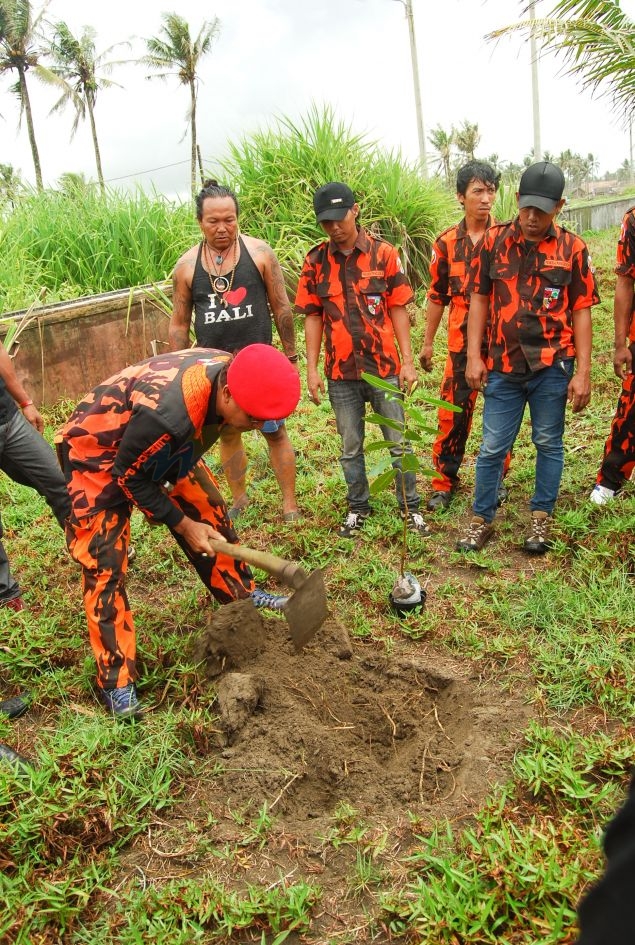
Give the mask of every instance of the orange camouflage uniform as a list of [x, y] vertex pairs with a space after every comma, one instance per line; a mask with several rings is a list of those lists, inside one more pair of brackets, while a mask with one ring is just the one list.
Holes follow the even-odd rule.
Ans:
[[[440, 395], [443, 400], [461, 408], [460, 413], [439, 407], [438, 414], [439, 432], [432, 449], [433, 463], [438, 474], [432, 481], [433, 491], [450, 492], [457, 486], [458, 472], [464, 457], [466, 445], [471, 429], [478, 392], [468, 385], [465, 376], [467, 357], [467, 321], [470, 298], [467, 285], [471, 262], [475, 247], [466, 227], [466, 222], [464, 217], [459, 223], [448, 228], [439, 235], [433, 245], [430, 267], [430, 284], [427, 296], [429, 300], [445, 307], [449, 305], [447, 334], [448, 354], [441, 383]], [[508, 455], [505, 463], [504, 474], [508, 470], [510, 459]], [[487, 227], [493, 222], [490, 216]]]
[[323, 319], [325, 346], [325, 376], [331, 380], [359, 380], [363, 371], [381, 377], [399, 375], [401, 365], [389, 312], [391, 307], [404, 306], [413, 301], [413, 293], [403, 270], [397, 249], [360, 228], [352, 254], [346, 255], [332, 248], [329, 241], [322, 242], [308, 252], [300, 277], [295, 304], [297, 312], [305, 316], [317, 315]]
[[616, 274], [628, 277], [633, 281], [632, 307], [628, 329], [628, 341], [633, 359], [631, 371], [623, 381], [609, 435], [606, 441], [603, 458], [597, 478], [597, 483], [618, 492], [625, 480], [630, 478], [635, 468], [635, 206], [625, 213], [617, 248]]
[[552, 365], [559, 359], [575, 356], [572, 313], [599, 303], [599, 298], [586, 244], [579, 237], [554, 223], [545, 237], [538, 244], [524, 240], [518, 218], [508, 223], [494, 224], [483, 237], [472, 260], [468, 284], [470, 293], [490, 296], [488, 332], [489, 342], [486, 364], [488, 369], [507, 374], [527, 374]]
[[[344, 253], [329, 241], [324, 241], [310, 250], [305, 259], [296, 295], [296, 311], [309, 319], [316, 315], [321, 320], [325, 351], [324, 372], [328, 382], [329, 397], [342, 443], [340, 462], [346, 483], [349, 510], [365, 515], [370, 513], [369, 497], [370, 493], [364, 458], [365, 404], [370, 403], [375, 413], [403, 424], [403, 406], [397, 397], [389, 399], [384, 391], [374, 390], [362, 377], [363, 372], [389, 381], [398, 395], [401, 364], [391, 312], [412, 302], [413, 293], [405, 274], [396, 248], [359, 227], [351, 253]], [[411, 470], [402, 472], [402, 454], [413, 452], [410, 443], [404, 443], [399, 428], [386, 424], [379, 424], [385, 439], [389, 441], [393, 467], [397, 472], [394, 480], [397, 502], [404, 512], [415, 512], [421, 503], [416, 488], [416, 474]]]
[[109, 689], [127, 685], [137, 679], [135, 630], [125, 588], [132, 507], [137, 506], [153, 524], [163, 523], [169, 528], [211, 594], [221, 603], [248, 596], [255, 584], [247, 566], [221, 554], [209, 558], [193, 552], [174, 530], [184, 516], [209, 524], [231, 542], [238, 541], [216, 482], [201, 456], [218, 438], [222, 419], [215, 412], [218, 377], [231, 356], [225, 352], [199, 348], [159, 356], [127, 368], [100, 384], [79, 404], [55, 440], [71, 498], [72, 508], [65, 532], [71, 556], [82, 566], [83, 592], [91, 645], [97, 661], [99, 686]]

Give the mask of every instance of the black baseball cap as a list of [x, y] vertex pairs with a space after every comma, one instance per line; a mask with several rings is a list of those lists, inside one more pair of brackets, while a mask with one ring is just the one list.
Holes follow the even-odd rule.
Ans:
[[318, 222], [329, 220], [342, 220], [350, 209], [355, 205], [356, 201], [353, 192], [347, 185], [337, 182], [331, 182], [324, 185], [314, 192], [313, 203], [316, 216]]
[[519, 208], [535, 207], [547, 213], [551, 213], [561, 199], [565, 184], [565, 178], [562, 170], [552, 163], [543, 161], [532, 165], [525, 170], [520, 180], [518, 203]]

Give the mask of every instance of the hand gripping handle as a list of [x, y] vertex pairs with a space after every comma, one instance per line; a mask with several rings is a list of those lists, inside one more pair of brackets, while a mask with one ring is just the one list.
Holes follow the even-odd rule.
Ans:
[[225, 554], [233, 558], [255, 566], [278, 578], [284, 585], [296, 589], [300, 588], [308, 577], [299, 564], [281, 558], [271, 553], [248, 548], [239, 544], [231, 544], [227, 542], [210, 539], [210, 544], [215, 552]]

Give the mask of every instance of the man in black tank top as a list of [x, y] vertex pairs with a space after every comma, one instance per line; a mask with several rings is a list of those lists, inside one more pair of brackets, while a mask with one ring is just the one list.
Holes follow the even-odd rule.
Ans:
[[[197, 218], [204, 238], [179, 259], [173, 272], [173, 310], [169, 331], [171, 350], [181, 350], [190, 347], [192, 340], [191, 329], [197, 345], [235, 352], [253, 343], [272, 344], [272, 315], [285, 355], [297, 366], [293, 317], [280, 266], [271, 247], [263, 241], [239, 233], [238, 223], [239, 207], [235, 193], [213, 181], [206, 181], [197, 198]], [[282, 421], [269, 421], [262, 430], [268, 446], [271, 465], [282, 493], [284, 521], [294, 521], [300, 517], [295, 494], [296, 467], [294, 450]], [[231, 517], [236, 517], [249, 502], [245, 480], [247, 462], [240, 431], [224, 425], [220, 439], [221, 462], [232, 493]]]

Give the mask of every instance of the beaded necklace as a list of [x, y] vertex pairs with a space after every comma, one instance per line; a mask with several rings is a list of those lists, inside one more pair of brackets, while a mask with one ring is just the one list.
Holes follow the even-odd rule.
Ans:
[[222, 266], [228, 256], [223, 257], [222, 254], [217, 254], [216, 261], [219, 264], [217, 268], [206, 240], [204, 243], [204, 255], [207, 266], [207, 272], [211, 287], [214, 293], [219, 295], [223, 307], [227, 306], [226, 297], [227, 293], [231, 290], [233, 284], [237, 263], [237, 257], [238, 241], [236, 237], [233, 246], [233, 265], [230, 273], [223, 275], [221, 272]]

